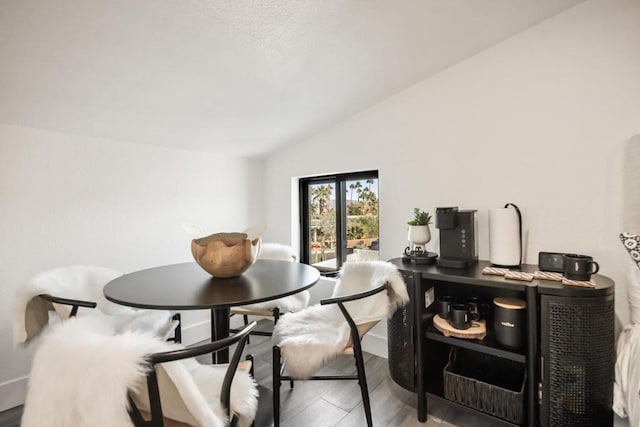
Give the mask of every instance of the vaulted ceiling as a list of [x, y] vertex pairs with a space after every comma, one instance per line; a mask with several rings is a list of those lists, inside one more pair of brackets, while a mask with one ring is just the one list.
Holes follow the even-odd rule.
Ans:
[[303, 139], [584, 0], [159, 0], [0, 0], [0, 123], [134, 142], [235, 155], [261, 156], [281, 146]]

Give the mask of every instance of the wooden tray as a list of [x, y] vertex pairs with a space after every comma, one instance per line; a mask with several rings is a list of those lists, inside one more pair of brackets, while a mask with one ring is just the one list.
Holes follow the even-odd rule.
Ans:
[[453, 337], [467, 339], [476, 339], [481, 340], [485, 338], [486, 334], [486, 322], [483, 320], [477, 321], [473, 321], [471, 327], [465, 330], [456, 329], [446, 320], [441, 318], [437, 313], [433, 318], [433, 326], [446, 337], [452, 336]]

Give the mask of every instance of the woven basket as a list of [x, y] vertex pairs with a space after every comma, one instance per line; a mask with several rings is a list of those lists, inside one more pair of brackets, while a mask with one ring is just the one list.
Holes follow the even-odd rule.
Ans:
[[517, 424], [523, 424], [525, 419], [524, 402], [524, 391], [526, 380], [526, 370], [524, 364], [500, 358], [490, 355], [453, 347], [450, 352], [449, 361], [444, 370], [444, 397], [450, 400]]

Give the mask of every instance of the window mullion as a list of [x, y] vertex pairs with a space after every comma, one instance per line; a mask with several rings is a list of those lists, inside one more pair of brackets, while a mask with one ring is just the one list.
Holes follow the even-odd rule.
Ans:
[[300, 204], [300, 234], [301, 262], [308, 264], [311, 264], [311, 257], [309, 248], [310, 238], [309, 234], [310, 232], [310, 220], [309, 216], [310, 212], [309, 205], [309, 198], [308, 183], [304, 182], [301, 182], [300, 189], [300, 198], [299, 196]]
[[342, 265], [344, 261], [344, 252], [343, 250], [346, 246], [346, 181], [342, 179], [336, 180], [336, 192], [337, 190], [336, 199], [336, 250], [337, 268], [339, 269]]

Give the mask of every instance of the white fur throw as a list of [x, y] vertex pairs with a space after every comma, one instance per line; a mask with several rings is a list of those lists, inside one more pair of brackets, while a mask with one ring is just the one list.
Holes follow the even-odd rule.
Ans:
[[40, 333], [42, 329], [49, 321], [49, 311], [54, 310], [62, 320], [69, 318], [71, 310], [70, 305], [53, 304], [38, 297], [41, 293], [59, 297], [86, 301], [97, 302], [96, 309], [80, 307], [77, 316], [105, 316], [112, 321], [117, 329], [122, 330], [128, 329], [151, 330], [159, 334], [163, 334], [170, 324], [171, 313], [167, 311], [155, 310], [137, 310], [110, 302], [103, 296], [103, 287], [110, 281], [122, 275], [114, 270], [102, 267], [78, 266], [57, 268], [40, 273], [23, 284], [18, 290], [14, 298], [13, 304], [12, 325], [15, 344], [25, 344]]
[[[342, 352], [349, 343], [350, 329], [337, 304], [323, 306], [315, 305], [298, 312], [284, 315], [275, 326], [273, 336], [274, 343], [280, 347], [289, 372], [293, 376], [299, 378], [309, 378], [325, 363], [333, 359]], [[376, 288], [387, 282], [391, 285], [388, 290], [367, 298], [347, 303], [345, 306], [357, 325], [377, 321], [389, 316], [400, 306], [409, 300], [406, 286], [401, 275], [393, 264], [381, 261], [346, 262], [341, 270], [339, 280], [334, 288], [333, 297], [359, 293]]]
[[[277, 308], [282, 312], [291, 312], [298, 311], [308, 306], [310, 299], [310, 293], [307, 291], [303, 291], [296, 294], [274, 300], [242, 306], [241, 308], [247, 310], [255, 310], [262, 311]], [[266, 259], [288, 261], [293, 262], [296, 257], [292, 247], [277, 243], [263, 243], [258, 259]]]
[[[56, 325], [43, 338], [34, 358], [22, 422], [23, 427], [59, 426], [92, 427], [132, 426], [127, 410], [127, 390], [135, 390], [134, 399], [139, 407], [148, 411], [145, 356], [151, 353], [179, 348], [145, 332], [130, 331], [117, 334], [112, 324], [101, 317], [86, 316], [74, 318]], [[220, 391], [225, 368], [198, 364], [195, 360], [189, 359], [157, 365], [163, 411], [166, 417], [196, 426], [217, 427], [226, 425], [226, 417], [220, 405]], [[245, 372], [237, 372], [232, 385], [231, 408], [240, 415], [240, 425], [249, 426], [254, 417], [257, 407], [257, 391], [254, 381]]]
[[261, 246], [260, 252], [257, 259], [266, 259], [288, 261], [294, 261], [296, 257], [292, 247], [290, 246], [277, 243], [263, 243]]

